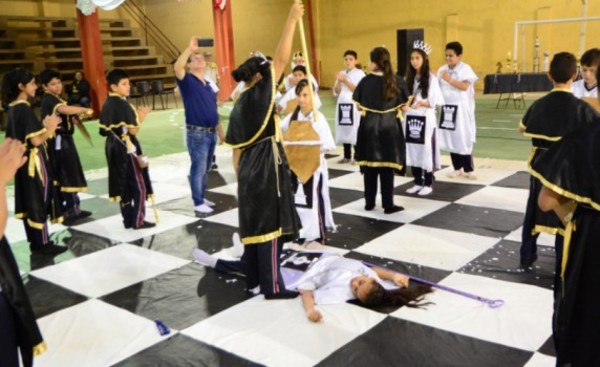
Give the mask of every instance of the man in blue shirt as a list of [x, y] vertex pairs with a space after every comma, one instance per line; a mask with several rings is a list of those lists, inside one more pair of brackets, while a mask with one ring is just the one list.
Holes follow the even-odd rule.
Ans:
[[195, 211], [203, 214], [211, 213], [215, 204], [205, 198], [206, 183], [218, 137], [220, 143], [224, 142], [224, 135], [219, 120], [217, 109], [217, 95], [212, 85], [213, 81], [205, 77], [205, 72], [208, 64], [198, 49], [198, 38], [194, 36], [187, 47], [178, 58], [174, 66], [177, 84], [181, 94], [184, 105], [187, 135], [186, 141], [192, 164], [190, 171], [190, 183]]

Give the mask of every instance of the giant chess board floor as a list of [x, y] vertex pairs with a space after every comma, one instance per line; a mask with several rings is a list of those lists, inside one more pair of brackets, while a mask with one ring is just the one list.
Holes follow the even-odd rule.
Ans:
[[[49, 351], [36, 359], [36, 366], [250, 366], [554, 366], [555, 360], [551, 338], [552, 288], [554, 257], [553, 238], [541, 236], [537, 262], [529, 269], [520, 269], [518, 252], [528, 184], [528, 173], [519, 170], [479, 168], [477, 181], [447, 178], [450, 167], [437, 172], [433, 195], [425, 197], [404, 194], [412, 184], [410, 177], [395, 177], [395, 201], [407, 210], [386, 216], [380, 206], [369, 212], [363, 211], [362, 178], [356, 166], [337, 164], [338, 156], [329, 157], [331, 195], [338, 232], [329, 234], [327, 249], [351, 258], [367, 261], [490, 299], [502, 299], [506, 303], [500, 308], [491, 308], [478, 301], [438, 289], [426, 298], [434, 303], [425, 309], [394, 308], [374, 311], [351, 303], [318, 307], [324, 315], [323, 323], [313, 324], [306, 319], [300, 299], [267, 301], [261, 296], [247, 297], [242, 277], [220, 274], [192, 261], [191, 253], [196, 246], [223, 258], [230, 258], [231, 236], [237, 229], [236, 182], [230, 163], [231, 151], [218, 147], [219, 171], [210, 172], [208, 198], [216, 203], [216, 212], [198, 217], [194, 213], [187, 181], [189, 162], [185, 153], [152, 160], [150, 173], [154, 183], [160, 222], [155, 228], [136, 231], [123, 229], [117, 205], [107, 201], [107, 181], [103, 172], [89, 175], [90, 191], [83, 196], [82, 207], [93, 212], [93, 217], [72, 227], [52, 226], [53, 238], [69, 247], [70, 251], [56, 258], [30, 256], [21, 223], [11, 218], [7, 234], [16, 254]], [[171, 329], [169, 335], [160, 335], [155, 319]], [[148, 210], [148, 220], [154, 220], [152, 209]]]

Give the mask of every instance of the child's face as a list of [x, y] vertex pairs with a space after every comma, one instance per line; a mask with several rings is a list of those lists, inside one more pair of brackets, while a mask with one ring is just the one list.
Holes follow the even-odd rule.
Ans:
[[297, 65], [304, 65], [304, 60], [303, 56], [296, 56], [294, 59], [294, 63]]
[[346, 69], [347, 70], [351, 70], [354, 68], [355, 68], [357, 61], [352, 55], [346, 55], [344, 58], [344, 62]]
[[130, 90], [131, 88], [129, 79], [122, 79], [117, 83], [119, 84], [111, 84], [110, 87], [112, 92], [117, 94], [123, 97], [128, 97], [130, 94]]
[[52, 78], [46, 85], [43, 85], [44, 90], [51, 93], [56, 95], [60, 95], [62, 91], [63, 87], [62, 82], [60, 79], [56, 78]]
[[352, 293], [356, 298], [362, 302], [364, 301], [374, 285], [376, 279], [364, 276], [357, 276], [351, 280], [351, 289]]
[[309, 87], [307, 86], [303, 88], [302, 89], [298, 95], [297, 93], [298, 105], [299, 105], [301, 109], [305, 110], [310, 108], [311, 107], [310, 100], [310, 94]]
[[454, 50], [448, 48], [445, 52], [445, 58], [447, 65], [451, 67], [451, 68], [456, 66], [460, 61], [461, 60], [461, 56], [457, 55]]
[[38, 86], [35, 82], [35, 78], [32, 78], [32, 80], [26, 84], [24, 85], [20, 83], [18, 86], [21, 92], [26, 94], [27, 96], [31, 98], [35, 97], [35, 93], [38, 87]]
[[581, 70], [583, 79], [587, 85], [592, 86], [590, 85], [594, 85], [597, 83], [596, 76], [597, 66], [592, 66], [582, 65]]
[[292, 73], [294, 74], [293, 75], [295, 80], [295, 84], [293, 85], [296, 85], [300, 80], [305, 79], [306, 79], [306, 74], [305, 74], [301, 71], [296, 71]]
[[412, 52], [410, 58], [410, 62], [412, 67], [419, 73], [423, 65], [423, 61], [422, 55], [418, 52]]

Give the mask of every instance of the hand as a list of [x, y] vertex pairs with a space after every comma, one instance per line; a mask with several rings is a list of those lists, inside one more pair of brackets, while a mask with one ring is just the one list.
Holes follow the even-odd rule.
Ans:
[[441, 77], [443, 80], [449, 83], [450, 83], [450, 79], [451, 79], [449, 74], [446, 70], [442, 72]]
[[8, 183], [14, 176], [17, 170], [27, 161], [27, 157], [24, 155], [25, 151], [25, 147], [19, 140], [7, 138], [0, 144], [0, 186], [6, 186]]
[[336, 79], [341, 82], [343, 83], [344, 82], [348, 79], [347, 78], [346, 74], [342, 72], [338, 72], [336, 76]]
[[219, 130], [218, 133], [218, 145], [220, 145], [224, 144], [225, 140], [225, 136], [223, 132], [221, 131], [223, 130]]
[[408, 287], [410, 278], [409, 277], [402, 274], [395, 274], [392, 280], [398, 286], [402, 288], [404, 288]]
[[188, 46], [188, 50], [193, 53], [195, 51], [198, 49], [198, 37], [196, 36], [192, 36], [190, 40], [190, 42]]
[[152, 110], [150, 106], [143, 106], [139, 107], [137, 111], [138, 111], [138, 115], [140, 115], [140, 118], [144, 119], [142, 118], [144, 117], [152, 111], [150, 110]]
[[314, 308], [312, 308], [307, 311], [307, 316], [310, 321], [316, 323], [322, 321], [322, 315], [319, 311]]
[[44, 126], [51, 134], [54, 133], [58, 126], [62, 121], [62, 120], [58, 115], [53, 114], [49, 115], [48, 115], [44, 118], [43, 123]]
[[290, 19], [291, 19], [296, 21], [301, 19], [304, 14], [304, 6], [301, 0], [295, 0], [290, 10], [290, 14], [289, 15]]

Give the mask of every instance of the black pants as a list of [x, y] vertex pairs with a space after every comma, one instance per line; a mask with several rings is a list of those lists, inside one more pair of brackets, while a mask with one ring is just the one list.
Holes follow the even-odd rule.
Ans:
[[419, 167], [412, 167], [411, 165], [411, 171], [413, 175], [415, 185], [422, 186], [428, 186], [428, 187], [432, 186], [434, 178], [433, 172], [426, 171]]
[[0, 291], [0, 365], [8, 367], [19, 367], [18, 356], [18, 350], [16, 338], [15, 313], [4, 293]]
[[393, 168], [385, 167], [364, 167], [364, 192], [366, 207], [375, 207], [377, 188], [377, 180], [379, 176], [381, 188], [382, 205], [384, 209], [391, 209], [394, 205], [393, 199], [394, 187], [394, 172]]
[[[352, 144], [348, 144], [344, 143], [343, 145], [344, 151], [344, 157], [345, 159], [349, 159], [353, 158], [352, 155]], [[356, 149], [355, 150], [356, 152]]]
[[120, 204], [123, 221], [126, 228], [142, 226], [145, 218], [145, 202], [147, 194], [142, 171], [134, 155], [128, 154], [127, 171], [127, 191], [129, 195], [129, 198], [122, 200]]
[[450, 155], [452, 163], [454, 170], [459, 170], [462, 168], [465, 173], [471, 172], [474, 171], [474, 166], [473, 161], [472, 154], [464, 155], [454, 153], [450, 153]]
[[283, 245], [283, 241], [278, 238], [266, 242], [255, 244], [245, 246], [243, 255], [241, 261], [245, 263], [245, 271], [246, 275], [247, 289], [252, 289], [259, 285], [263, 295], [273, 295], [285, 291], [285, 285], [280, 270], [280, 258]]
[[40, 246], [48, 244], [50, 242], [49, 238], [48, 229], [48, 224], [44, 222], [44, 227], [41, 229], [37, 229], [30, 226], [27, 219], [24, 219], [23, 221], [28, 242], [34, 246]]
[[71, 193], [61, 192], [60, 194], [63, 212], [66, 218], [76, 218], [80, 213], [80, 199], [78, 193]]

